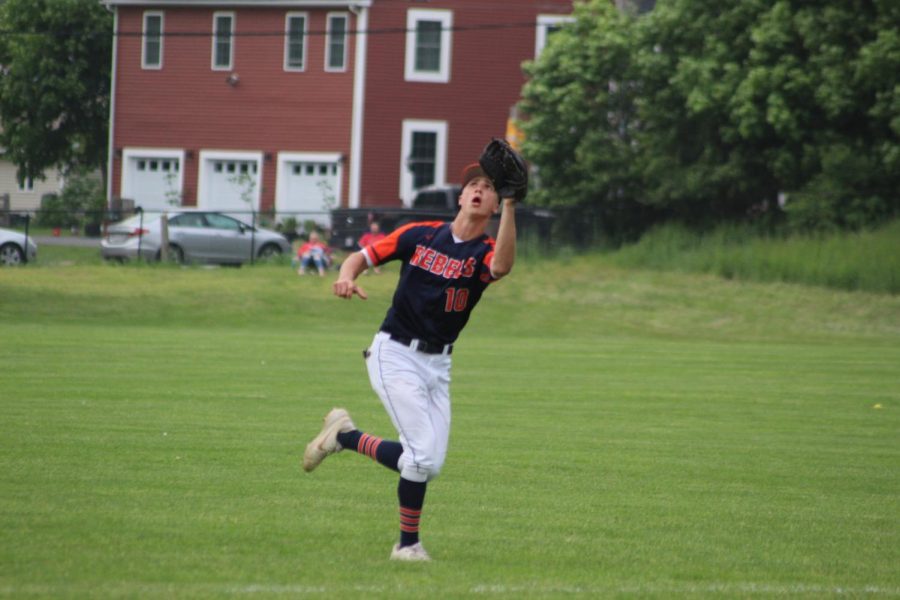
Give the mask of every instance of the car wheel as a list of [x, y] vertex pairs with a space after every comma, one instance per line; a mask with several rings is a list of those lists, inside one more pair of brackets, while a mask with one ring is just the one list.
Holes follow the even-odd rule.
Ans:
[[266, 244], [259, 250], [258, 254], [258, 258], [264, 260], [279, 257], [283, 254], [282, 249], [278, 246], [274, 244]]
[[13, 266], [21, 264], [24, 262], [24, 253], [20, 247], [13, 243], [8, 243], [0, 247], [0, 265], [9, 266]]
[[[184, 253], [182, 249], [178, 246], [170, 243], [168, 251], [168, 262], [174, 264], [184, 264]], [[161, 251], [157, 251], [157, 261], [161, 260]]]

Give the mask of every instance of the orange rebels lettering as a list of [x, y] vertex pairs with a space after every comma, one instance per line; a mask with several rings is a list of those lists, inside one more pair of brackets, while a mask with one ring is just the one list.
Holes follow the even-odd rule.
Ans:
[[419, 265], [417, 265], [426, 270], [429, 270], [435, 257], [437, 253], [434, 249], [427, 248], [424, 253]]
[[465, 263], [462, 270], [462, 277], [470, 277], [474, 275], [475, 269], [475, 259], [470, 257]]
[[444, 275], [444, 270], [447, 265], [449, 259], [445, 254], [438, 253], [430, 269], [431, 273], [439, 275]]
[[459, 279], [461, 277], [472, 277], [476, 270], [476, 259], [469, 257], [464, 264], [460, 259], [452, 258], [429, 247], [421, 245], [417, 245], [409, 264], [451, 280]]
[[414, 266], [419, 266], [420, 262], [421, 262], [422, 256], [426, 248], [420, 245], [417, 245], [415, 252], [411, 260], [410, 259], [410, 264]]
[[444, 274], [447, 279], [457, 279], [461, 276], [462, 266], [462, 262], [457, 259], [449, 259], [446, 270]]

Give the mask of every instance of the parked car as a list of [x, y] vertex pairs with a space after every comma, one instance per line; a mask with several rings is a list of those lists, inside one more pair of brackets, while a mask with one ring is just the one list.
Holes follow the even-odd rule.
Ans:
[[[267, 259], [291, 251], [291, 245], [282, 234], [262, 228], [254, 227], [225, 214], [210, 211], [181, 209], [168, 213], [169, 260], [177, 263], [196, 262], [226, 264], [240, 264], [255, 259]], [[131, 217], [125, 220], [108, 226], [106, 234], [101, 241], [101, 256], [106, 259], [121, 260], [140, 258], [147, 260], [159, 260], [161, 256], [162, 237], [161, 232], [161, 215], [144, 214]]]
[[0, 266], [12, 266], [22, 264], [26, 262], [26, 251], [27, 253], [27, 261], [32, 261], [36, 259], [37, 255], [37, 245], [31, 237], [26, 238], [24, 234], [8, 229], [0, 228]]

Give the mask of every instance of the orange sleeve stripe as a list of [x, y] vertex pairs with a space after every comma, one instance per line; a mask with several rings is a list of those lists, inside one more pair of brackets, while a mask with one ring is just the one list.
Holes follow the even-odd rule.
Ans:
[[496, 241], [492, 238], [487, 238], [486, 243], [490, 246], [490, 250], [486, 254], [483, 263], [487, 268], [490, 275], [490, 282], [496, 281], [491, 272], [492, 262], [494, 257]]
[[397, 229], [382, 239], [366, 247], [367, 252], [374, 265], [380, 265], [392, 256], [396, 251], [399, 242], [399, 238], [407, 231], [414, 227], [421, 227], [423, 226], [437, 228], [445, 223], [437, 221], [429, 221], [427, 222], [416, 222], [407, 224]]

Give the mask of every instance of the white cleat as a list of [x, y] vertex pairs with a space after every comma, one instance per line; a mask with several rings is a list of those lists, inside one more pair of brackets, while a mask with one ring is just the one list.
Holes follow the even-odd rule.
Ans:
[[347, 411], [339, 408], [334, 408], [325, 417], [323, 427], [319, 434], [307, 445], [303, 459], [303, 468], [307, 473], [312, 471], [329, 455], [343, 450], [337, 439], [338, 433], [353, 431], [355, 427]]
[[420, 542], [416, 544], [402, 547], [398, 543], [394, 546], [391, 553], [390, 560], [405, 561], [413, 562], [416, 561], [430, 561], [431, 559], [429, 555]]

